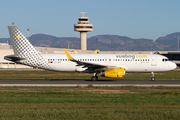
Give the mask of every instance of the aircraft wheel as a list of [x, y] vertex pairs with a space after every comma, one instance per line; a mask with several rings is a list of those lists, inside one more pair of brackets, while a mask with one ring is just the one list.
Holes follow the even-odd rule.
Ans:
[[155, 77], [153, 77], [152, 76], [151, 81], [155, 81]]
[[151, 81], [155, 81], [155, 79], [154, 72], [151, 72]]
[[92, 76], [91, 80], [93, 81], [97, 81], [98, 79], [98, 77], [96, 76]]

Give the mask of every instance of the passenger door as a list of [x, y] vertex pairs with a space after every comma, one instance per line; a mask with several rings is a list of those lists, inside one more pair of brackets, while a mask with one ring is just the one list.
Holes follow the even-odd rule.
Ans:
[[156, 56], [157, 55], [152, 55], [151, 58], [151, 66], [156, 66], [157, 65]]

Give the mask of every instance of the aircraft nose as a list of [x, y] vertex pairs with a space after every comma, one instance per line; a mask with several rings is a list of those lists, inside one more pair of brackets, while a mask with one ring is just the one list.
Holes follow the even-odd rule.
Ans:
[[175, 68], [176, 70], [177, 66], [176, 64], [172, 62], [171, 67], [173, 71]]

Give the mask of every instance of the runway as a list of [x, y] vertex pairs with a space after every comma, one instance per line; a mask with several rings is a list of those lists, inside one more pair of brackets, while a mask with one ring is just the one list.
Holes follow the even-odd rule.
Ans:
[[105, 80], [92, 81], [88, 79], [81, 79], [77, 80], [69, 79], [0, 79], [0, 86], [79, 86], [86, 86], [90, 85], [97, 86], [148, 86], [180, 86], [180, 80], [158, 80], [154, 81], [146, 80], [131, 80], [115, 79], [109, 80], [105, 79]]

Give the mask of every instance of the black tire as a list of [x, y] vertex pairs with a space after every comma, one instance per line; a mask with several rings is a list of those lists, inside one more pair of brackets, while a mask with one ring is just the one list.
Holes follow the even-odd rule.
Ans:
[[151, 81], [155, 81], [155, 77], [151, 77]]
[[97, 81], [98, 79], [98, 77], [96, 76], [92, 76], [91, 80], [93, 81]]

